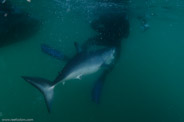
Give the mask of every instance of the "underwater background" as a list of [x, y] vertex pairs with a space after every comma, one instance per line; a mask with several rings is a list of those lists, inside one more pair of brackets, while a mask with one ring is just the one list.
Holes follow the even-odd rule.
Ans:
[[[31, 36], [16, 43], [9, 44], [5, 46], [0, 47], [0, 119], [12, 119], [16, 118], [33, 119], [33, 121], [44, 122], [58, 121], [67, 122], [184, 122], [184, 29], [184, 0], [129, 0], [117, 2], [102, 0], [33, 0], [30, 1], [22, 0], [17, 1], [13, 0], [9, 0], [11, 4], [39, 20], [40, 26], [36, 33]], [[96, 104], [91, 101], [91, 91], [96, 78], [96, 74], [89, 75], [82, 78], [82, 80], [70, 80], [64, 85], [60, 84], [55, 90], [54, 99], [52, 107], [52, 112], [48, 113], [43, 96], [40, 92], [21, 78], [22, 75], [31, 76], [37, 76], [53, 80], [63, 67], [65, 63], [43, 53], [40, 46], [42, 44], [46, 44], [70, 56], [74, 55], [76, 51], [73, 43], [76, 41], [82, 44], [89, 38], [97, 33], [91, 28], [89, 23], [95, 18], [94, 10], [98, 7], [107, 7], [115, 4], [119, 7], [125, 7], [130, 25], [130, 31], [128, 37], [122, 40], [122, 45], [120, 57], [112, 72], [107, 77], [101, 95], [100, 103]], [[145, 31], [142, 21], [142, 17], [146, 19], [146, 23], [149, 27]], [[11, 20], [15, 21], [16, 18]]]

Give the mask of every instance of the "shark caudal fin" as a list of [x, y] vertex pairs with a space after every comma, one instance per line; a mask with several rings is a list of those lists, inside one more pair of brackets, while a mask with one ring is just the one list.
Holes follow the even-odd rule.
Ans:
[[32, 77], [22, 76], [23, 79], [35, 87], [42, 93], [43, 93], [47, 107], [49, 114], [51, 111], [51, 106], [54, 93], [54, 89], [55, 85], [50, 81], [42, 78], [36, 77]]

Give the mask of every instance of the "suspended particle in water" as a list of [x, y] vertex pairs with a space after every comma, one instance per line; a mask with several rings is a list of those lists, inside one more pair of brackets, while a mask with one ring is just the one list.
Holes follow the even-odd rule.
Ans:
[[6, 13], [5, 12], [4, 17], [7, 17], [8, 15], [8, 13]]
[[31, 0], [27, 0], [27, 2], [31, 2]]
[[7, 1], [5, 0], [3, 0], [2, 3], [3, 4]]

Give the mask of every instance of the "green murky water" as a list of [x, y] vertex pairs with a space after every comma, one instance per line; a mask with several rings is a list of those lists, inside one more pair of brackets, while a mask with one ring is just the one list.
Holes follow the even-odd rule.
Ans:
[[[91, 18], [91, 11], [102, 3], [91, 0], [85, 1], [79, 1], [47, 0], [43, 1], [33, 0], [30, 3], [25, 0], [19, 1], [12, 1], [12, 4], [30, 13], [42, 22], [40, 30], [32, 37], [23, 41], [0, 48], [0, 119], [7, 119], [21, 118], [26, 119], [32, 119], [36, 122], [49, 122], [53, 121], [72, 122], [183, 122], [184, 120], [184, 30], [184, 2], [181, 0], [156, 1], [147, 0], [147, 5], [144, 0], [132, 1], [129, 4], [130, 36], [126, 39], [122, 40], [122, 45], [121, 56], [113, 71], [109, 75], [103, 89], [100, 104], [96, 104], [91, 101], [91, 91], [95, 79], [95, 75], [86, 76], [80, 80], [71, 80], [64, 85], [59, 85], [55, 90], [52, 112], [48, 113], [43, 96], [40, 92], [22, 79], [21, 75], [43, 77], [51, 80], [55, 78], [58, 73], [63, 67], [65, 63], [57, 60], [41, 52], [40, 44], [45, 43], [71, 56], [76, 53], [72, 42], [76, 41], [82, 43], [96, 33], [90, 27], [89, 22]], [[148, 21], [150, 28], [146, 31], [142, 31], [140, 27], [140, 22], [137, 18], [137, 16], [148, 14]]]

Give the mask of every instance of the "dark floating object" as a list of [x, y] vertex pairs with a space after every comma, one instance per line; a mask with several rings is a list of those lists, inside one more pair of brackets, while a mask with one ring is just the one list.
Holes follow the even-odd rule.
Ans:
[[93, 21], [92, 20], [91, 26], [93, 29], [99, 33], [96, 39], [97, 43], [101, 43], [101, 45], [104, 45], [113, 46], [120, 43], [119, 42], [124, 38], [127, 38], [129, 34], [129, 23], [126, 14], [123, 12], [111, 12], [107, 13], [104, 13], [98, 17], [98, 18]]
[[0, 1], [0, 47], [2, 47], [19, 41], [24, 40], [30, 37], [36, 33], [39, 29], [41, 24], [40, 21], [35, 18], [32, 17], [27, 13], [19, 9], [12, 5], [9, 1], [1, 0]]

